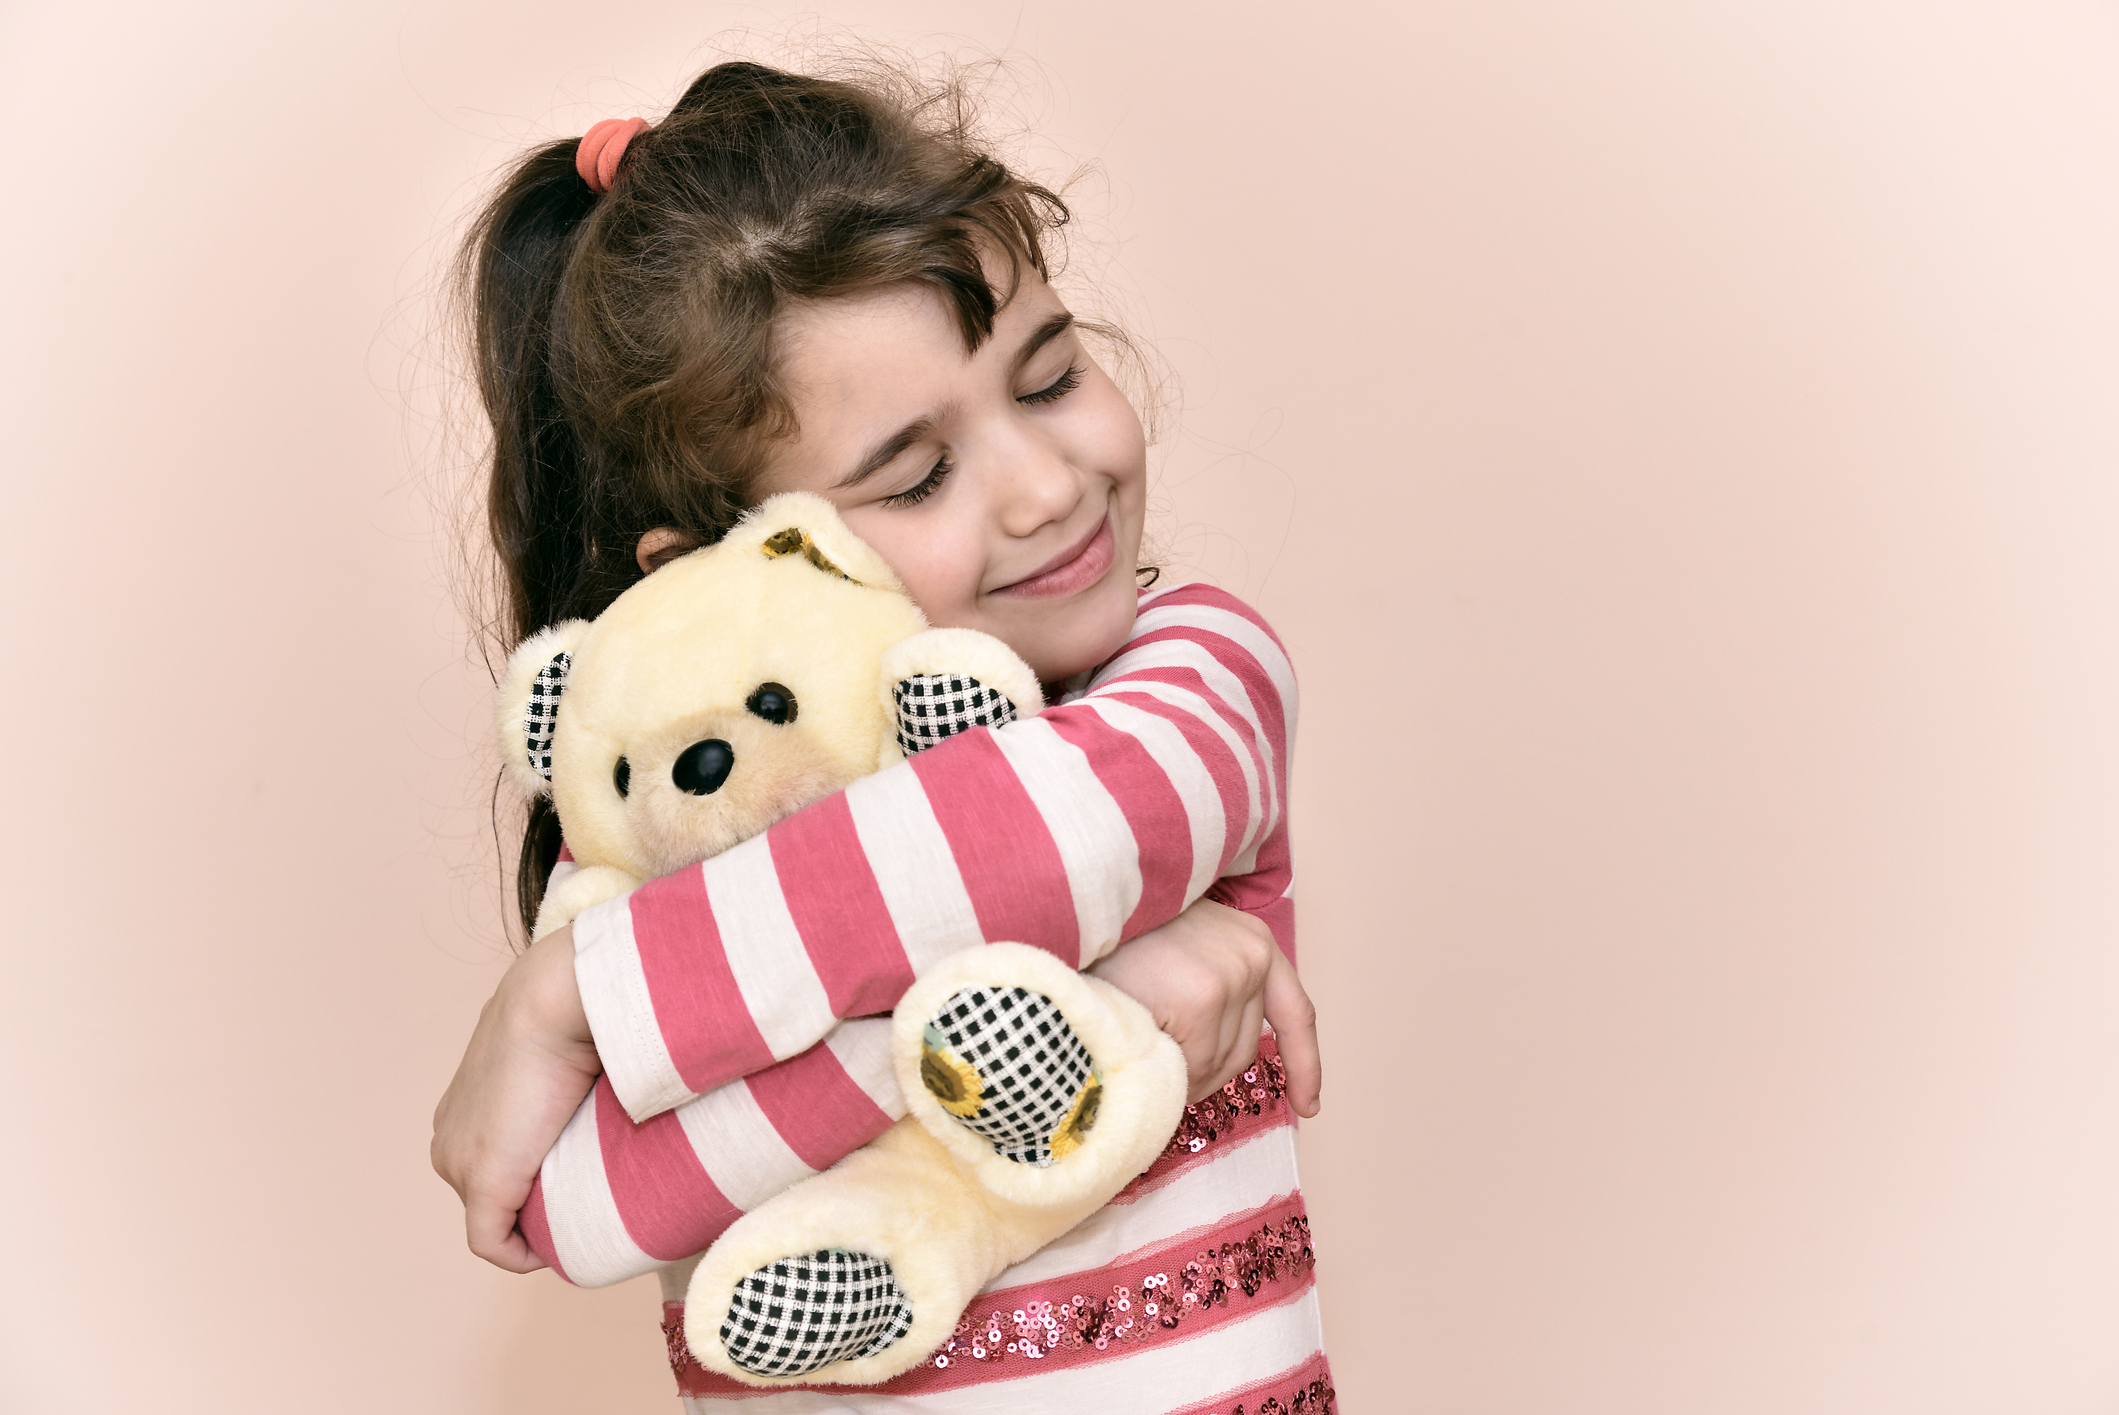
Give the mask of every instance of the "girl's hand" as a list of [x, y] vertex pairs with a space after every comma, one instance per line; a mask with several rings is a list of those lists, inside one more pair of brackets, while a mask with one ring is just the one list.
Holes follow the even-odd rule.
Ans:
[[465, 1204], [467, 1241], [474, 1254], [510, 1271], [525, 1273], [545, 1266], [514, 1227], [545, 1156], [601, 1071], [575, 980], [570, 926], [533, 943], [511, 966], [482, 1012], [459, 1069], [436, 1109], [430, 1154], [435, 1170], [456, 1190]]
[[1303, 1117], [1314, 1117], [1320, 1109], [1321, 1071], [1313, 1005], [1265, 924], [1248, 914], [1202, 898], [1171, 922], [1129, 942], [1087, 970], [1140, 1002], [1184, 1051], [1192, 1083], [1191, 1101], [1203, 1099], [1242, 1071], [1255, 1056], [1261, 1016], [1274, 1025], [1286, 1070], [1291, 1104]]

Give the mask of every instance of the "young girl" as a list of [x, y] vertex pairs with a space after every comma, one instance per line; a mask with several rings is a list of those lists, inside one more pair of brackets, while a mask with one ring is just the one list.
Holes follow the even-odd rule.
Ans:
[[[758, 1390], [708, 1375], [670, 1346], [687, 1407], [739, 1399], [758, 1415], [824, 1409], [1169, 1412], [1330, 1408], [1290, 1113], [1315, 1114], [1319, 1078], [1310, 1008], [1295, 977], [1285, 803], [1295, 688], [1281, 645], [1245, 605], [1203, 586], [1136, 591], [1146, 472], [1141, 424], [1047, 281], [1046, 240], [1067, 209], [976, 148], [956, 92], [828, 81], [728, 63], [702, 75], [661, 123], [608, 122], [526, 158], [476, 230], [465, 255], [483, 394], [496, 433], [490, 511], [515, 639], [567, 617], [590, 617], [661, 562], [717, 538], [748, 505], [781, 490], [823, 494], [896, 571], [932, 624], [992, 632], [1036, 669], [1054, 705], [1038, 718], [962, 736], [798, 812], [767, 832], [769, 870], [720, 856], [593, 909], [524, 952], [489, 1003], [435, 1122], [434, 1163], [465, 1199], [471, 1248], [513, 1271], [548, 1265], [591, 1285], [662, 1267], [668, 1329], [677, 1331], [688, 1264], [736, 1215], [867, 1142], [904, 1111], [888, 1076], [849, 1061], [844, 1020], [886, 1011], [928, 959], [995, 939], [1019, 939], [1082, 962], [1147, 1005], [1186, 1050], [1196, 1100], [1166, 1155], [1099, 1215], [994, 1283], [933, 1360], [881, 1386]], [[526, 827], [518, 899], [528, 920], [561, 853], [557, 822], [540, 802]], [[1255, 1057], [1263, 1016], [1279, 1033]]]

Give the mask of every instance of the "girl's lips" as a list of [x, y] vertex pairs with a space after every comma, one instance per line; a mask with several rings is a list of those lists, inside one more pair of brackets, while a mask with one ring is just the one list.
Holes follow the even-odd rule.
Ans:
[[991, 592], [998, 595], [1027, 598], [1054, 598], [1072, 595], [1098, 582], [1110, 568], [1115, 558], [1115, 536], [1108, 511], [1097, 529], [1083, 544], [1064, 553], [1059, 560], [1031, 576]]

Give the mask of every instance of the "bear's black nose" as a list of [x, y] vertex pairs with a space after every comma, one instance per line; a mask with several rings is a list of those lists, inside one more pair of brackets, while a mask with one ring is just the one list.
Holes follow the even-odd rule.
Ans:
[[733, 766], [734, 754], [729, 744], [719, 739], [708, 739], [693, 744], [678, 757], [672, 769], [672, 781], [681, 790], [694, 795], [712, 794], [724, 784]]

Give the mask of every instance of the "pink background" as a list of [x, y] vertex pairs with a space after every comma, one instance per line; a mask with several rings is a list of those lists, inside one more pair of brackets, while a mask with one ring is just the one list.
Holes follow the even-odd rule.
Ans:
[[[1167, 445], [1161, 496], [1171, 557], [1256, 598], [1290, 641], [1307, 688], [1297, 815], [1306, 970], [1328, 1028], [1327, 1112], [1303, 1137], [1331, 1353], [1349, 1411], [1484, 1412], [2108, 1412], [2119, 1407], [2119, 265], [2119, 18], [2108, 4], [1924, 0], [1415, 0], [1341, 7], [1080, 0], [1057, 6], [860, 0], [832, 19], [914, 46], [1013, 47], [1029, 120], [1052, 148], [1103, 164], [1082, 200], [1107, 292], [1183, 376], [1184, 427]], [[485, 810], [484, 683], [450, 594], [445, 379], [430, 293], [453, 223], [523, 142], [666, 104], [728, 26], [779, 32], [793, 9], [650, 0], [315, 6], [12, 5], [0, 19], [0, 100], [9, 137], [4, 405], [8, 941], [1, 992], [0, 1407], [12, 1411], [624, 1411], [668, 1408], [650, 1285], [585, 1294], [487, 1269], [462, 1250], [456, 1201], [425, 1165], [428, 1113], [505, 958]]]

